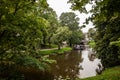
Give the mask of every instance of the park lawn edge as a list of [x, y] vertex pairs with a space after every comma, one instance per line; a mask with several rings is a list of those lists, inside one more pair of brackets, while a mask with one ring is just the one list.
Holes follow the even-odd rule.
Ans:
[[90, 40], [89, 45], [91, 48], [95, 48], [96, 43], [94, 42], [96, 41], [91, 41]]
[[63, 53], [68, 52], [72, 50], [72, 48], [68, 47], [64, 47], [66, 48], [61, 48], [60, 50], [56, 49], [47, 50], [41, 51], [38, 52], [42, 55], [46, 55], [57, 54], [65, 54]]

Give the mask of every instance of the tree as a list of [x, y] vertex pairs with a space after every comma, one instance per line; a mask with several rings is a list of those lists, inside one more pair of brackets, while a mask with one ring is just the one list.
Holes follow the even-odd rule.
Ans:
[[49, 47], [50, 47], [51, 41], [51, 39], [53, 35], [57, 29], [57, 28], [59, 25], [57, 18], [57, 15], [55, 11], [53, 11], [53, 9], [49, 7], [50, 8], [46, 8], [42, 14], [41, 16], [45, 18], [45, 19], [49, 21], [50, 25], [47, 29], [47, 34], [43, 34], [43, 38], [44, 36], [43, 41], [44, 45], [47, 43], [45, 42], [49, 43]]
[[69, 38], [68, 42], [71, 47], [73, 45], [71, 44], [80, 43], [80, 41], [83, 36], [81, 35], [83, 35], [81, 31], [79, 29], [79, 21], [78, 23], [79, 19], [75, 14], [76, 13], [70, 12], [65, 12], [67, 13], [62, 13], [60, 17], [60, 22], [62, 26], [66, 26], [71, 30], [69, 31], [73, 31], [72, 32]]
[[60, 22], [62, 26], [68, 26], [71, 31], [73, 31], [79, 29], [79, 19], [76, 14], [75, 16], [75, 13], [71, 12], [65, 12], [67, 13], [62, 13], [60, 17]]
[[119, 51], [119, 47], [114, 45], [110, 46], [110, 43], [113, 41], [115, 41], [119, 39], [120, 37], [120, 31], [119, 33], [120, 27], [119, 25], [120, 21], [119, 23], [120, 17], [120, 11], [119, 7], [120, 9], [119, 3], [120, 5], [120, 1], [116, 0], [117, 1], [113, 0], [94, 0], [96, 1], [90, 0], [69, 0], [70, 3], [72, 3], [72, 9], [77, 10], [79, 10], [81, 12], [86, 12], [86, 10], [85, 6], [88, 4], [92, 4], [92, 9], [88, 12], [92, 13], [92, 16], [87, 20], [91, 20], [95, 26], [96, 28], [97, 34], [95, 39], [96, 43], [96, 49], [97, 53], [101, 59], [102, 63], [103, 63], [104, 67], [109, 67], [117, 65], [119, 65], [120, 64], [119, 60], [120, 62], [119, 54], [120, 56]]
[[83, 36], [84, 36], [81, 30], [75, 30], [77, 31], [72, 31], [72, 32], [69, 38], [71, 39], [68, 39], [72, 41], [70, 42], [73, 44], [80, 44], [80, 41], [83, 40]]
[[94, 40], [96, 33], [96, 32], [94, 28], [90, 28], [88, 31], [88, 34], [87, 32], [89, 40]]
[[[49, 67], [45, 66], [47, 65], [42, 59], [42, 58], [37, 59], [38, 48], [39, 50], [39, 44], [42, 42], [43, 36], [42, 37], [43, 32], [41, 31], [45, 31], [45, 29], [49, 26], [49, 22], [43, 18], [39, 16], [38, 8], [39, 6], [43, 8], [39, 10], [44, 10], [47, 6], [46, 0], [42, 0], [38, 1], [34, 0], [25, 0], [27, 1], [20, 0], [22, 1], [16, 0], [0, 0], [0, 21], [0, 79], [2, 78], [9, 79], [18, 78], [16, 79], [21, 78], [21, 75], [24, 75], [25, 78], [25, 76], [23, 70], [22, 71], [20, 70], [27, 67], [27, 69], [31, 67], [37, 69], [44, 71], [45, 70]], [[4, 76], [1, 75], [3, 74]], [[11, 69], [12, 67], [12, 71]]]
[[54, 35], [53, 33], [52, 41], [58, 45], [58, 50], [60, 50], [60, 47], [63, 41], [67, 41], [67, 39], [68, 39], [71, 32], [68, 27], [59, 27], [56, 31]]

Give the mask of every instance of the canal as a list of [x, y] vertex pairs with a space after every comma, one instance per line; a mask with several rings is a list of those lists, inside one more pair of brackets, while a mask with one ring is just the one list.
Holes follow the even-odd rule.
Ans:
[[99, 66], [97, 65], [101, 65], [100, 59], [96, 58], [95, 55], [90, 48], [86, 48], [86, 49], [81, 51], [79, 50], [74, 50], [70, 52], [66, 52], [65, 54], [61, 55], [50, 55], [50, 57], [49, 58], [57, 61], [58, 62], [50, 65], [51, 67], [51, 73], [54, 75], [55, 79], [56, 80], [61, 80], [67, 78], [69, 78], [71, 80], [75, 80], [77, 78], [84, 78], [94, 76], [98, 73], [95, 71], [99, 69]]

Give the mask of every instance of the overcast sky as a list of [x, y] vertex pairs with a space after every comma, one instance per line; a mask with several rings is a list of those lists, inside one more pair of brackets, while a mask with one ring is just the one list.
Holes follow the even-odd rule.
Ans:
[[[49, 0], [47, 1], [50, 7], [53, 8], [54, 12], [55, 10], [58, 16], [58, 17], [62, 14], [60, 13], [67, 12], [73, 12], [70, 8], [71, 4], [67, 4], [67, 1], [69, 0]], [[74, 11], [76, 15], [80, 18], [80, 22], [79, 20], [80, 24], [81, 25], [82, 25], [86, 18], [87, 17], [91, 15], [82, 14], [78, 11]], [[93, 27], [92, 23], [91, 22], [88, 26], [87, 24], [87, 27], [81, 30], [84, 32], [87, 32], [89, 28]], [[88, 11], [90, 9], [90, 5], [86, 6]]]

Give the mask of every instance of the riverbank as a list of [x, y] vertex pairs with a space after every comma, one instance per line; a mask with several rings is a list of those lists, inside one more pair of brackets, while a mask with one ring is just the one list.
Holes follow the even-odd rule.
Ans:
[[82, 80], [120, 80], [120, 66], [116, 66], [116, 67], [109, 68], [104, 71], [103, 72], [101, 75], [97, 75], [97, 76], [83, 79], [79, 79]]
[[90, 40], [89, 45], [91, 48], [95, 48], [96, 44], [95, 41], [91, 41]]
[[58, 54], [63, 54], [65, 52], [71, 51], [73, 49], [69, 47], [64, 47], [66, 48], [62, 48], [59, 50], [56, 48], [50, 49], [46, 49], [45, 51], [45, 49], [40, 51], [39, 53], [43, 55]]

